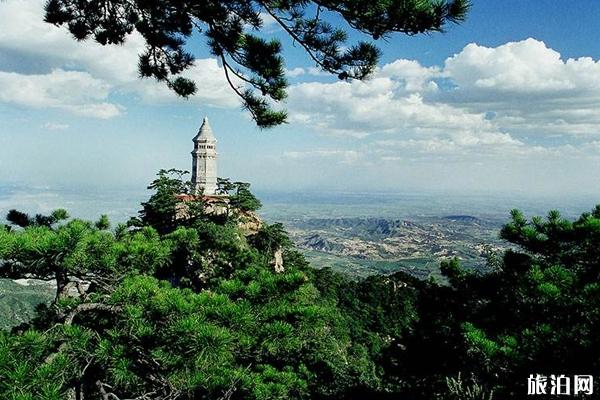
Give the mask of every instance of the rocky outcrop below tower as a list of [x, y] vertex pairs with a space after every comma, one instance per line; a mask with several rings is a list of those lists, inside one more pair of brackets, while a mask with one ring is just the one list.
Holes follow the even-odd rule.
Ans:
[[263, 225], [263, 222], [259, 216], [255, 212], [249, 211], [243, 211], [238, 214], [237, 218], [237, 222], [239, 227], [246, 237], [253, 235], [258, 233]]

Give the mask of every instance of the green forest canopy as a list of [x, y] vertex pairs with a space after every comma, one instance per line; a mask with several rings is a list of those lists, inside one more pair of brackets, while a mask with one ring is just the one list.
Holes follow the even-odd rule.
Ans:
[[[460, 400], [524, 397], [528, 374], [596, 374], [600, 371], [600, 206], [575, 221], [564, 220], [557, 212], [529, 220], [515, 210], [500, 235], [516, 247], [489, 260], [492, 273], [480, 274], [464, 270], [456, 259], [441, 264], [447, 282], [421, 281], [401, 273], [355, 281], [330, 270], [313, 270], [291, 245], [281, 225], [264, 225], [259, 231], [244, 235], [239, 224], [247, 210], [218, 216], [198, 212], [185, 219], [175, 219], [176, 208], [160, 203], [182, 184], [178, 176], [163, 170], [153, 185], [154, 193], [147, 203], [162, 211], [149, 220], [144, 208], [132, 223], [111, 228], [104, 217], [95, 223], [70, 218], [61, 210], [52, 218], [33, 218], [12, 213], [25, 227], [13, 224], [0, 228], [0, 271], [3, 277], [55, 277], [62, 282], [51, 305], [39, 308], [34, 321], [0, 333], [0, 397], [7, 399], [45, 399], [84, 398], [121, 399], [315, 399], [394, 398]], [[272, 266], [273, 250], [283, 249], [285, 271], [277, 274]]]

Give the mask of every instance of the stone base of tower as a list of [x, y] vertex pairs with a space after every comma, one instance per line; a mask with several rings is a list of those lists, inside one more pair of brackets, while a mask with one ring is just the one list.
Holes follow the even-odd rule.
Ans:
[[263, 223], [259, 216], [255, 212], [249, 211], [240, 211], [231, 207], [229, 197], [225, 195], [205, 195], [201, 196], [185, 194], [181, 194], [176, 196], [179, 201], [176, 210], [176, 219], [183, 219], [190, 218], [188, 203], [195, 201], [201, 200], [204, 206], [204, 212], [209, 215], [218, 216], [229, 216], [235, 213], [237, 222], [239, 227], [246, 236], [256, 234], [261, 228]]
[[211, 215], [224, 215], [228, 214], [230, 210], [229, 199], [228, 195], [199, 195], [181, 194], [175, 196], [179, 201], [176, 207], [176, 218], [181, 219], [190, 218], [188, 203], [195, 201], [202, 201], [205, 213]]

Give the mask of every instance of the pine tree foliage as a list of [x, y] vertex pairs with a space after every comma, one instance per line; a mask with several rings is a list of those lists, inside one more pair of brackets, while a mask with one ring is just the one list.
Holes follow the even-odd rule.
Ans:
[[13, 209], [11, 209], [6, 216], [6, 220], [11, 224], [23, 228], [30, 226], [43, 226], [50, 227], [60, 222], [69, 218], [67, 211], [63, 209], [59, 209], [55, 210], [49, 215], [37, 214], [33, 217], [23, 212]]
[[[29, 226], [20, 230], [0, 230], [0, 271], [10, 277], [56, 278], [59, 286], [56, 300], [31, 323], [0, 334], [0, 397], [9, 399], [112, 398], [182, 399], [215, 398], [246, 399], [335, 398], [362, 384], [377, 385], [379, 381], [374, 364], [363, 344], [354, 341], [344, 317], [334, 303], [323, 297], [311, 282], [306, 265], [290, 247], [290, 242], [280, 225], [265, 225], [255, 240], [245, 239], [234, 218], [225, 220], [205, 215], [188, 220], [175, 220], [175, 230], [160, 233], [152, 225], [158, 220], [141, 218], [135, 227], [109, 229], [109, 221], [103, 217], [96, 223], [73, 219], [57, 227]], [[143, 206], [146, 211], [150, 202], [161, 209], [163, 190], [181, 189], [180, 181], [162, 170], [152, 186], [156, 193]], [[274, 247], [287, 249], [285, 272], [276, 274], [268, 261]], [[172, 209], [168, 203], [166, 215], [168, 222]], [[77, 290], [66, 290], [70, 284], [77, 284]]]
[[[136, 226], [111, 226], [105, 217], [95, 223], [71, 218], [51, 225], [33, 223], [22, 228], [0, 227], [0, 273], [4, 277], [54, 279], [58, 285], [56, 299], [47, 306], [41, 305], [34, 321], [0, 333], [0, 398], [46, 400], [72, 398], [129, 399], [383, 399], [398, 398], [450, 400], [524, 398], [526, 378], [533, 373], [574, 375], [589, 371], [598, 380], [600, 345], [597, 333], [600, 328], [600, 206], [572, 222], [553, 211], [545, 218], [527, 218], [516, 210], [500, 233], [514, 247], [495, 259], [488, 274], [465, 270], [456, 259], [441, 264], [446, 282], [422, 281], [403, 273], [355, 280], [327, 269], [313, 269], [293, 247], [281, 224], [266, 224], [253, 234], [244, 234], [235, 215], [216, 218], [208, 213], [171, 221], [168, 203], [165, 220], [173, 222], [172, 229], [159, 233], [155, 219], [139, 219]], [[161, 190], [180, 189], [181, 180], [160, 172], [150, 201], [159, 210], [164, 199]], [[283, 253], [285, 271], [276, 272], [270, 262], [275, 250]]]
[[179, 95], [187, 97], [196, 93], [196, 83], [184, 77], [184, 73], [194, 62], [189, 41], [195, 35], [204, 34], [211, 53], [220, 60], [229, 84], [260, 127], [270, 127], [286, 122], [286, 112], [272, 105], [285, 99], [287, 83], [281, 43], [275, 39], [268, 39], [264, 29], [263, 15], [268, 15], [297, 44], [303, 48], [316, 66], [343, 79], [364, 79], [374, 70], [381, 52], [370, 42], [347, 44], [347, 31], [328, 22], [327, 14], [340, 17], [353, 29], [376, 41], [396, 32], [411, 35], [443, 30], [448, 23], [463, 22], [470, 5], [469, 0], [368, 0], [362, 1], [340, 0], [294, 0], [290, 1], [266, 0], [205, 1], [177, 0], [49, 0], [46, 5], [46, 22], [58, 25], [66, 25], [76, 40], [84, 40], [90, 37], [101, 44], [122, 44], [134, 30], [143, 36], [147, 47], [139, 58], [139, 72], [142, 77], [151, 77], [164, 82]]
[[546, 218], [536, 217], [529, 220], [518, 210], [511, 211], [511, 220], [501, 229], [501, 236], [517, 247], [506, 252], [491, 273], [482, 275], [467, 271], [455, 260], [443, 264], [443, 270], [453, 287], [445, 295], [449, 311], [453, 316], [452, 326], [455, 334], [459, 337], [460, 367], [475, 374], [490, 387], [495, 387], [498, 398], [513, 398], [523, 396], [525, 379], [533, 372], [549, 376], [559, 370], [561, 374], [573, 375], [585, 369], [594, 374], [600, 367], [600, 343], [595, 333], [600, 327], [600, 206], [573, 221], [564, 218], [556, 211], [551, 211]]

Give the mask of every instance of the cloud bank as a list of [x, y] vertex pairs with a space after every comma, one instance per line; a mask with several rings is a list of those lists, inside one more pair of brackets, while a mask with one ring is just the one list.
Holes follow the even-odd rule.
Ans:
[[[144, 45], [143, 40], [139, 34], [133, 33], [122, 46], [102, 46], [92, 41], [76, 42], [64, 27], [56, 27], [43, 22], [43, 0], [8, 0], [0, 4], [0, 57], [4, 62], [0, 66], [0, 101], [35, 108], [56, 108], [79, 115], [98, 118], [110, 118], [120, 115], [125, 109], [112, 98], [117, 94], [129, 94], [147, 103], [183, 102], [162, 84], [150, 79], [138, 79], [137, 58]], [[185, 75], [199, 82], [198, 92], [190, 101], [199, 104], [221, 107], [236, 107], [240, 104], [229, 88], [215, 59], [199, 59]]]
[[[597, 154], [595, 143], [600, 136], [600, 63], [588, 57], [563, 60], [558, 52], [548, 47], [541, 41], [531, 38], [518, 42], [511, 42], [493, 48], [470, 44], [439, 66], [427, 67], [414, 60], [398, 60], [380, 67], [370, 80], [346, 82], [311, 82], [299, 83], [291, 88], [289, 106], [293, 122], [311, 127], [324, 134], [362, 138], [376, 136], [380, 152], [384, 154], [396, 149], [395, 154], [383, 157], [417, 156], [421, 154], [439, 155], [460, 152], [477, 155], [506, 153], [514, 155], [572, 153]], [[551, 146], [546, 139], [550, 137], [556, 138]]]

